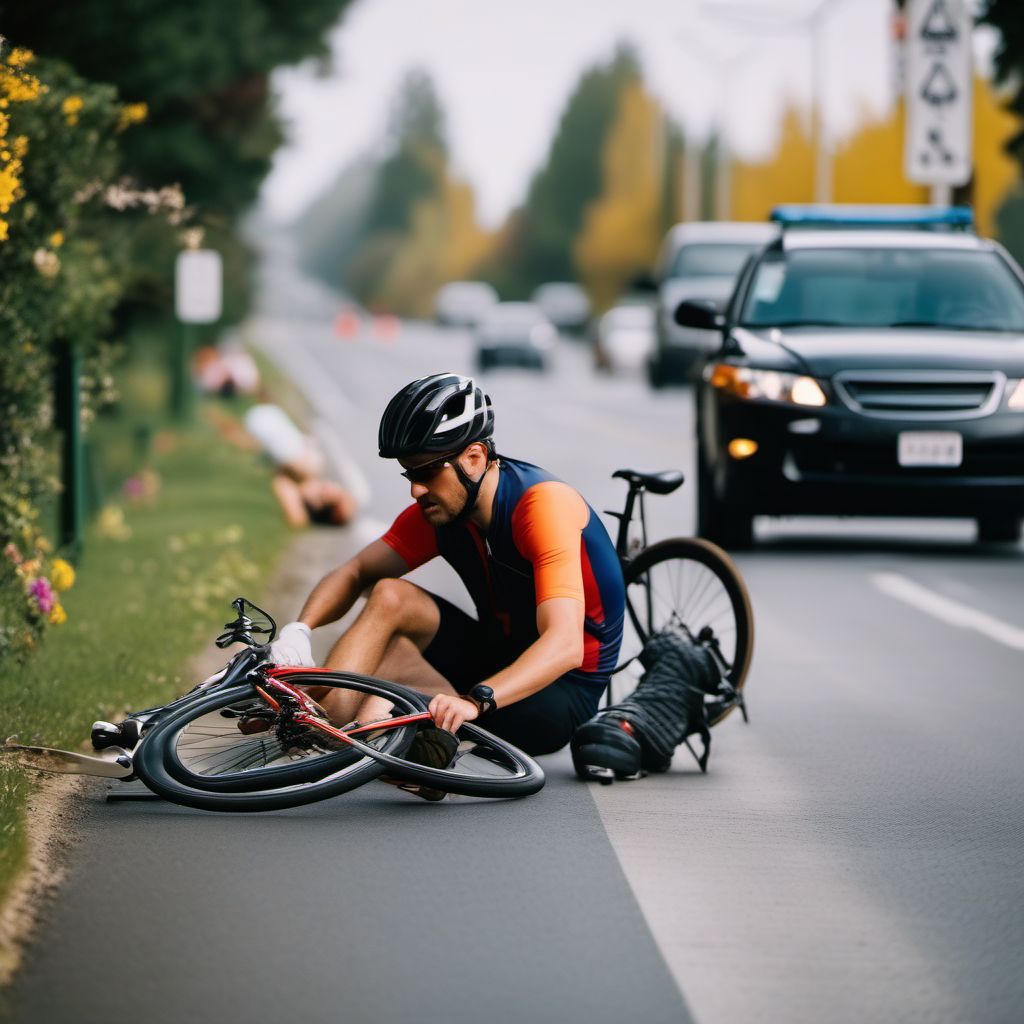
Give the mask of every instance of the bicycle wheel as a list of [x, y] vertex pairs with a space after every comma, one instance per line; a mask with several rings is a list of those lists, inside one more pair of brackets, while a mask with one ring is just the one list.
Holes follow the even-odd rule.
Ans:
[[[696, 642], [700, 636], [717, 641], [720, 654], [727, 666], [726, 677], [737, 690], [742, 690], [752, 656], [754, 631], [753, 614], [748, 593], [733, 560], [719, 546], [698, 538], [675, 538], [659, 542], [646, 548], [627, 564], [624, 574], [627, 588], [627, 611], [642, 644], [653, 633], [669, 630], [679, 632]], [[731, 705], [710, 721], [712, 725], [723, 719], [735, 705]]]
[[516, 798], [530, 795], [540, 790], [546, 781], [543, 770], [531, 757], [515, 746], [472, 723], [464, 723], [457, 732], [460, 744], [453, 764], [447, 768], [434, 768], [410, 761], [385, 751], [363, 750], [380, 764], [390, 776], [403, 781], [427, 786], [455, 794], [485, 798]]
[[[284, 761], [279, 757], [256, 758], [265, 762], [239, 772], [237, 759], [224, 759], [225, 744], [212, 762], [188, 743], [178, 742], [194, 724], [208, 722], [223, 710], [242, 708], [255, 697], [252, 684], [246, 684], [210, 693], [157, 724], [146, 734], [134, 757], [135, 772], [148, 787], [169, 801], [204, 810], [245, 812], [282, 809], [301, 805], [342, 794], [378, 776], [385, 769], [370, 756], [354, 756], [350, 750], [328, 749], [324, 743], [299, 762]], [[369, 744], [360, 743], [360, 750], [405, 751], [416, 729], [410, 725], [387, 730]], [[420, 711], [419, 706], [384, 687], [347, 678], [345, 686], [392, 699], [404, 710]], [[252, 757], [255, 748], [243, 746], [260, 742], [259, 738], [242, 736], [234, 718], [228, 720], [239, 756]], [[229, 765], [229, 771], [218, 774], [218, 766]], [[230, 780], [232, 773], [245, 778]]]
[[[348, 744], [311, 727], [290, 725], [272, 714], [266, 702], [253, 691], [248, 699], [218, 707], [204, 713], [175, 718], [181, 726], [172, 739], [166, 740], [165, 769], [179, 781], [199, 789], [217, 792], [245, 792], [313, 781], [359, 760], [362, 755]], [[326, 685], [390, 698], [398, 714], [409, 714], [424, 709], [427, 703], [414, 691], [396, 692], [391, 685], [368, 677], [339, 673], [288, 674], [291, 683]], [[251, 712], [266, 715], [268, 730], [245, 736], [238, 728], [238, 720]], [[391, 751], [399, 741], [389, 730], [379, 736], [374, 745]]]

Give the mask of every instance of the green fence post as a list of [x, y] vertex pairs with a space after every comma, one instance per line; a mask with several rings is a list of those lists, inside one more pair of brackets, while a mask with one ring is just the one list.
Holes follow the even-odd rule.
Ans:
[[81, 353], [73, 344], [66, 342], [59, 346], [55, 371], [54, 406], [57, 425], [61, 432], [61, 472], [62, 488], [59, 505], [59, 543], [74, 560], [80, 556], [84, 540], [85, 519], [84, 504], [85, 470], [81, 418]]
[[171, 364], [171, 415], [177, 422], [185, 422], [191, 418], [194, 402], [190, 366], [194, 347], [195, 329], [191, 323], [179, 322], [175, 325]]

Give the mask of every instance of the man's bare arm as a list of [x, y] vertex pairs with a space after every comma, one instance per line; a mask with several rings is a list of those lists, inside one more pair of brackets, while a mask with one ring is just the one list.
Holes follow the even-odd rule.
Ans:
[[339, 619], [347, 613], [362, 593], [380, 579], [400, 577], [409, 571], [406, 562], [390, 547], [381, 540], [376, 540], [365, 547], [351, 559], [328, 574], [315, 586], [306, 601], [298, 618], [312, 629]]

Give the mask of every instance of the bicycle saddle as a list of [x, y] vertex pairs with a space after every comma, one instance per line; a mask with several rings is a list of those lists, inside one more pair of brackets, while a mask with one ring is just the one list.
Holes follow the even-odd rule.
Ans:
[[682, 472], [677, 470], [672, 470], [650, 473], [645, 473], [629, 469], [621, 469], [613, 472], [613, 477], [627, 480], [631, 487], [642, 487], [654, 494], [669, 494], [684, 483], [684, 476]]

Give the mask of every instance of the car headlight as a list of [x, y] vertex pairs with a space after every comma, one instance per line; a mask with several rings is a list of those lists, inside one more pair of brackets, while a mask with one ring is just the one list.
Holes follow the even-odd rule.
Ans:
[[1007, 390], [1009, 394], [1008, 403], [1008, 408], [1014, 410], [1024, 411], [1024, 379], [1015, 380], [1011, 380], [1007, 382]]
[[808, 406], [820, 407], [826, 405], [827, 397], [819, 383], [810, 376], [722, 364], [714, 364], [705, 375], [712, 386], [727, 393], [743, 399], [759, 399]]

